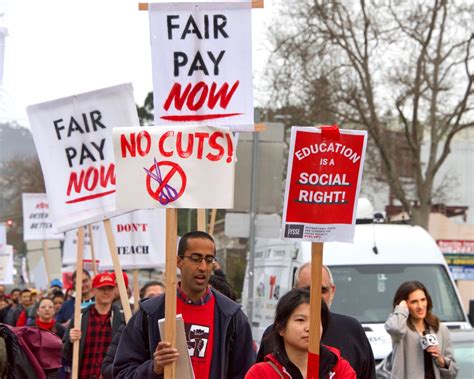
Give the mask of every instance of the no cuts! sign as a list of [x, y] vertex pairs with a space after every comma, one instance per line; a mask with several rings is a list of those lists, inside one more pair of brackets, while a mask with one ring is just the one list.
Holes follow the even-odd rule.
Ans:
[[49, 207], [46, 193], [23, 193], [22, 196], [23, 218], [23, 237], [24, 241], [37, 240], [64, 240], [64, 233], [54, 233], [51, 219], [49, 213]]
[[292, 238], [320, 242], [336, 241], [343, 242], [353, 242], [353, 237], [357, 203], [361, 180], [366, 147], [367, 133], [363, 131], [338, 130], [334, 127], [324, 128], [292, 127], [290, 153], [288, 165], [282, 233], [283, 238], [292, 239]]
[[115, 205], [115, 170], [111, 132], [112, 127], [139, 125], [131, 84], [124, 84], [40, 104], [29, 106], [27, 110], [45, 181], [53, 227], [57, 231], [65, 231], [118, 214]]
[[251, 40], [251, 2], [227, 2], [209, 3], [157, 3], [149, 4], [150, 29], [152, 53], [155, 124], [162, 125], [180, 122], [190, 123], [203, 122], [210, 125], [225, 125], [236, 131], [250, 130], [254, 129]]
[[[166, 211], [162, 209], [155, 209], [151, 210], [140, 210], [121, 215], [110, 219], [117, 248], [117, 253], [122, 269], [140, 269], [162, 267], [165, 261], [166, 231]], [[99, 264], [101, 270], [113, 270], [113, 264], [109, 250], [105, 230], [102, 223], [92, 224], [92, 238], [95, 257]], [[77, 231], [70, 231], [65, 234], [63, 265], [76, 264], [77, 248]], [[83, 258], [92, 259], [89, 230], [85, 227], [84, 232], [85, 236]]]
[[116, 128], [113, 132], [115, 159], [117, 170], [117, 207], [139, 209], [160, 207], [181, 208], [233, 208], [234, 174], [234, 147], [232, 135], [227, 128], [200, 126], [164, 126], [162, 127], [132, 128]]

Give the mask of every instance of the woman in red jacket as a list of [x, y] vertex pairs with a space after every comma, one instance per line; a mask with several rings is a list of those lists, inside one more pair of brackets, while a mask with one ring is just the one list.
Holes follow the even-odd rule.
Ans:
[[29, 326], [34, 326], [38, 327], [42, 329], [48, 330], [55, 334], [62, 339], [65, 332], [65, 328], [60, 324], [55, 322], [54, 315], [55, 313], [54, 304], [52, 300], [48, 298], [43, 298], [38, 304], [37, 311], [37, 315], [36, 319], [29, 324]]
[[[265, 362], [258, 363], [251, 367], [244, 379], [257, 379], [261, 378], [276, 379], [302, 379], [307, 377], [309, 333], [310, 292], [306, 289], [293, 289], [282, 297], [278, 303], [274, 323], [275, 327], [268, 338], [273, 338], [275, 342], [275, 348], [272, 354], [268, 354], [265, 358]], [[342, 358], [338, 349], [321, 344], [320, 349], [320, 360], [319, 379], [329, 378], [334, 379], [356, 379], [356, 374], [348, 362]], [[329, 321], [329, 311], [326, 304], [322, 300], [321, 313], [321, 324], [323, 336]]]

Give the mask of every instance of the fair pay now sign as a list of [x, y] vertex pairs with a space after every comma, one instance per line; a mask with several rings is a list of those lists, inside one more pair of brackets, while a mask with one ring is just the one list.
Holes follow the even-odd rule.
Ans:
[[291, 142], [285, 196], [285, 203], [282, 232], [283, 238], [308, 240], [315, 242], [327, 242], [331, 241], [352, 242], [353, 238], [357, 202], [359, 193], [368, 134], [364, 131], [338, 130], [336, 126], [319, 129], [304, 127], [292, 127]]

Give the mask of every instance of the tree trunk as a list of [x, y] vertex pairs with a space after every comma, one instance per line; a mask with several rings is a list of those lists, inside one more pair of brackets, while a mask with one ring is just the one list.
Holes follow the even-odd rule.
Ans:
[[428, 230], [429, 217], [431, 210], [431, 204], [421, 203], [419, 207], [412, 207], [411, 211], [412, 215], [412, 224], [414, 225], [418, 225], [422, 227], [427, 230]]

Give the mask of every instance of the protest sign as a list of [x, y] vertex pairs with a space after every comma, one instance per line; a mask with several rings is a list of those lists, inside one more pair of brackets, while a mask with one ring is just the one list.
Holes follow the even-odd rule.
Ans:
[[24, 241], [41, 240], [64, 240], [64, 233], [54, 233], [51, 220], [49, 214], [49, 208], [47, 196], [45, 193], [23, 193], [22, 196], [23, 218], [23, 237]]
[[51, 218], [54, 231], [65, 231], [123, 213], [115, 208], [115, 172], [111, 136], [112, 127], [139, 125], [131, 84], [124, 84], [26, 107], [35, 143], [40, 159], [46, 187]]
[[299, 239], [317, 242], [337, 241], [342, 242], [352, 242], [353, 238], [357, 203], [361, 180], [366, 147], [367, 133], [363, 131], [340, 130], [335, 138], [333, 134], [317, 128], [299, 127], [292, 127], [291, 144], [288, 165], [283, 218], [282, 237], [289, 239]]
[[[139, 210], [118, 216], [111, 219], [113, 234], [115, 238], [120, 265], [124, 269], [141, 269], [163, 267], [165, 260], [165, 243], [166, 229], [165, 210], [161, 209]], [[92, 225], [94, 247], [96, 258], [100, 263], [100, 270], [114, 270], [112, 259], [109, 252], [105, 230], [102, 223], [97, 223]], [[77, 247], [77, 231], [70, 231], [65, 234], [63, 265], [75, 264]], [[83, 257], [85, 261], [92, 259], [90, 244], [90, 235], [87, 228], [84, 228], [84, 248]]]
[[5, 285], [14, 283], [13, 278], [13, 245], [6, 245], [2, 248], [0, 248], [0, 284]]
[[164, 127], [128, 128], [115, 128], [113, 134], [117, 179], [117, 207], [122, 208], [153, 208], [158, 207], [181, 208], [233, 208], [234, 174], [234, 147], [231, 133], [225, 128], [202, 126], [162, 126]]
[[5, 247], [7, 242], [5, 241], [7, 240], [6, 235], [6, 224], [4, 223], [0, 223], [0, 250], [4, 248]]
[[152, 58], [155, 125], [204, 122], [209, 125], [226, 125], [234, 131], [254, 131], [251, 31], [251, 2], [234, 2], [208, 3], [153, 3], [148, 6], [149, 11]]

